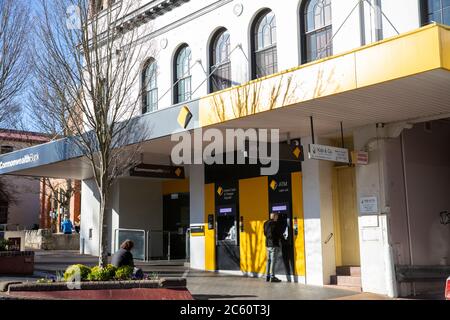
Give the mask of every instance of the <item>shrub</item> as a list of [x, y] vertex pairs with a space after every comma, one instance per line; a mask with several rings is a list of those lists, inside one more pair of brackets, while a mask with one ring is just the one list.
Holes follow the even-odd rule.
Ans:
[[7, 251], [8, 249], [9, 244], [10, 246], [10, 241], [6, 239], [0, 239], [0, 251]]
[[123, 266], [119, 268], [118, 268], [115, 274], [115, 278], [118, 280], [128, 280], [132, 278], [134, 268], [130, 266]]
[[117, 268], [115, 266], [111, 265], [107, 265], [104, 269], [99, 266], [93, 267], [90, 274], [89, 273], [88, 280], [91, 281], [109, 281], [113, 279], [114, 279], [116, 272]]
[[42, 279], [38, 279], [36, 282], [39, 284], [45, 283], [46, 284], [55, 282], [51, 279], [45, 278], [40, 278]]
[[81, 277], [81, 281], [83, 281], [87, 280], [90, 273], [91, 273], [91, 269], [88, 267], [81, 264], [77, 264], [75, 265], [69, 266], [64, 273], [63, 277], [65, 281], [70, 281], [68, 280], [74, 279], [73, 278], [77, 272], [80, 272]]

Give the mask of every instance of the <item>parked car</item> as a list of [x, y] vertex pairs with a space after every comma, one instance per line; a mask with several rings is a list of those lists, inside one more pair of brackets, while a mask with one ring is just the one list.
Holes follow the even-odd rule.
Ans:
[[446, 281], [445, 294], [445, 298], [446, 300], [450, 300], [450, 277], [448, 277]]

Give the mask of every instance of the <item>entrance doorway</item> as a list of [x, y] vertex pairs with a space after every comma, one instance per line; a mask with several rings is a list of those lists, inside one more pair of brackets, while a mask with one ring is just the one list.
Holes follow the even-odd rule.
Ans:
[[234, 181], [227, 181], [215, 184], [216, 221], [216, 263], [218, 270], [223, 270], [236, 271], [240, 270], [240, 238], [238, 221], [239, 213], [239, 208], [238, 204], [239, 198], [238, 184]]
[[186, 246], [186, 235], [190, 222], [190, 206], [189, 193], [174, 193], [172, 194], [164, 195], [163, 200], [163, 255], [169, 257], [172, 259], [187, 259]]
[[355, 167], [335, 167], [333, 174], [333, 207], [335, 244], [336, 254], [336, 266], [360, 266], [360, 250], [359, 243], [358, 216], [356, 204], [356, 190]]
[[275, 274], [286, 276], [287, 281], [290, 282], [294, 280], [295, 274], [294, 251], [294, 233], [293, 224], [292, 201], [292, 191], [291, 174], [281, 174], [276, 176], [270, 177], [269, 182], [269, 214], [274, 213], [278, 214], [278, 222], [283, 232], [281, 240], [281, 250], [278, 252], [277, 263], [275, 267]]

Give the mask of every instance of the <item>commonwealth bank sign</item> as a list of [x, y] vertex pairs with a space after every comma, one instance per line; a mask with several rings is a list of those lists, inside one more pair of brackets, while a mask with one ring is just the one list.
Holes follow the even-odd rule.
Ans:
[[1, 162], [0, 160], [0, 169], [12, 168], [13, 167], [20, 165], [36, 162], [39, 160], [39, 154], [35, 153], [30, 153], [18, 159], [10, 160], [11, 161]]

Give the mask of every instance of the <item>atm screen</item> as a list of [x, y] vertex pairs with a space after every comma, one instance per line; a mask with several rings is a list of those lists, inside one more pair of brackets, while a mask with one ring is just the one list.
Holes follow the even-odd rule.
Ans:
[[237, 233], [236, 226], [237, 220], [236, 214], [236, 210], [234, 205], [224, 205], [217, 207], [217, 241], [236, 241]]
[[231, 216], [235, 215], [235, 211], [234, 206], [223, 206], [218, 208], [218, 212], [217, 212], [219, 216], [226, 216], [230, 215]]
[[287, 203], [283, 203], [285, 204], [275, 204], [271, 206], [271, 212], [275, 213], [279, 213], [283, 214], [284, 213], [288, 213], [289, 209], [289, 207]]

